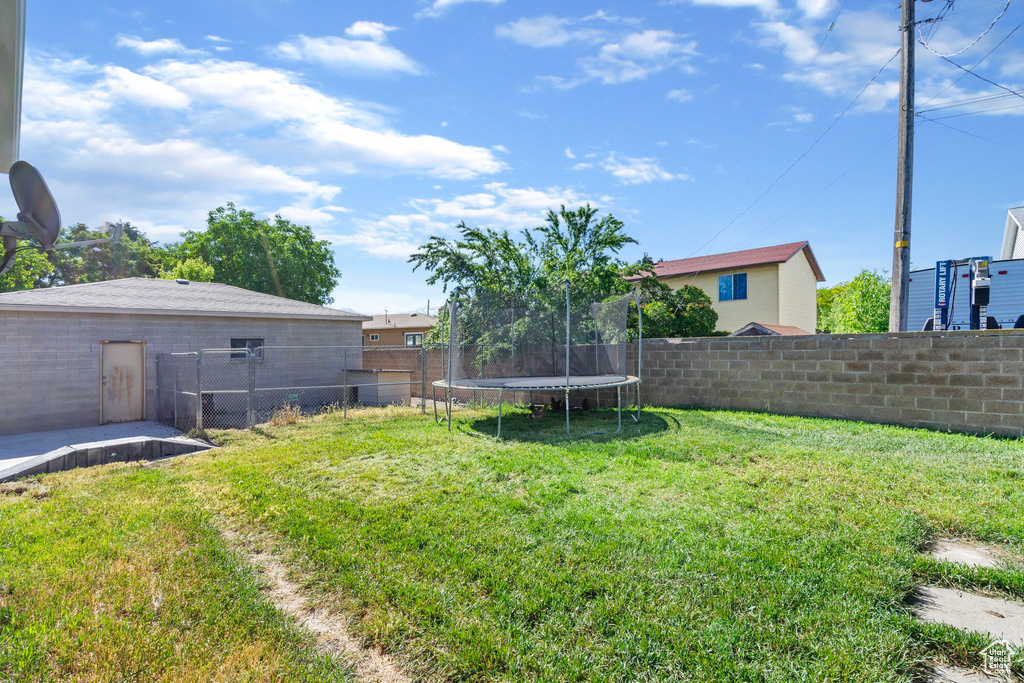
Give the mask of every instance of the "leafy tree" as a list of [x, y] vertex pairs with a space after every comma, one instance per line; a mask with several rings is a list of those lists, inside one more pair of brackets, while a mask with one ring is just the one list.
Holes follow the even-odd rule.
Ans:
[[253, 212], [236, 208], [233, 203], [209, 212], [206, 231], [187, 231], [182, 233], [183, 241], [173, 247], [180, 260], [200, 259], [214, 268], [215, 281], [252, 290], [322, 305], [332, 303], [331, 293], [341, 274], [335, 265], [334, 255], [327, 240], [316, 240], [310, 228], [294, 224], [276, 215], [272, 221], [257, 218]]
[[[165, 251], [151, 240], [140, 230], [129, 223], [125, 223], [122, 238], [118, 244], [109, 243], [76, 248], [56, 250], [50, 253], [49, 258], [53, 266], [52, 272], [38, 282], [36, 286], [42, 287], [93, 282], [132, 277], [156, 278], [164, 268]], [[63, 230], [59, 242], [75, 242], [107, 238], [108, 234], [80, 223]]]
[[[53, 269], [51, 262], [43, 252], [33, 249], [23, 249], [16, 254], [13, 267], [8, 271], [0, 276], [0, 292], [20, 291], [35, 288], [38, 280], [47, 276]], [[0, 224], [5, 220], [0, 217]], [[18, 246], [25, 245], [21, 241]]]
[[819, 288], [817, 291], [817, 327], [826, 333], [830, 331], [826, 326], [826, 320], [830, 320], [830, 317], [833, 304], [836, 298], [842, 295], [848, 283], [841, 283], [832, 287], [826, 288]]
[[819, 326], [828, 332], [841, 334], [852, 333], [884, 332], [888, 330], [891, 283], [884, 272], [869, 271], [864, 269], [850, 282], [840, 284], [833, 288], [835, 292], [825, 297], [826, 309], [823, 317], [819, 319]]
[[213, 282], [215, 279], [215, 269], [200, 258], [191, 258], [175, 263], [171, 270], [163, 272], [160, 277], [164, 279], [183, 279], [195, 282]]
[[[691, 285], [684, 285], [678, 290], [673, 290], [658, 282], [667, 290], [652, 297], [646, 297], [641, 293], [641, 306], [643, 314], [643, 335], [648, 338], [664, 338], [710, 336], [714, 334], [719, 314], [713, 309], [711, 298], [698, 287]], [[634, 330], [636, 326], [632, 319], [635, 315], [635, 308], [631, 308], [630, 330]]]
[[[609, 215], [599, 218], [597, 209], [587, 205], [573, 210], [548, 211], [544, 225], [521, 233], [518, 239], [506, 231], [469, 227], [463, 222], [456, 226], [460, 236], [452, 240], [434, 236], [410, 258], [415, 270], [421, 267], [427, 272], [427, 284], [441, 283], [445, 290], [460, 286], [466, 303], [486, 299], [489, 303], [474, 310], [464, 305], [463, 316], [486, 316], [485, 310], [503, 307], [542, 309], [547, 303], [556, 308], [560, 305], [562, 282], [569, 279], [574, 308], [598, 297], [619, 296], [630, 291], [633, 286], [625, 277], [650, 273], [654, 268], [650, 258], [628, 265], [617, 257], [622, 248], [636, 241], [626, 233], [622, 222]], [[698, 287], [685, 287], [677, 293], [653, 277], [642, 277], [638, 282], [645, 319], [645, 336], [694, 336], [712, 334], [718, 319], [709, 299]], [[441, 323], [428, 334], [427, 343], [445, 342], [446, 327]], [[630, 336], [636, 335], [636, 308], [630, 306]], [[475, 322], [484, 340], [488, 322], [482, 318]], [[530, 321], [520, 320], [518, 326], [528, 325]]]

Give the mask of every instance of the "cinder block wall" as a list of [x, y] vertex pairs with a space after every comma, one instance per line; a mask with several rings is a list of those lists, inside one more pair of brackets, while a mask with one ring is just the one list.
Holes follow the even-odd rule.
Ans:
[[766, 411], [775, 413], [837, 418], [975, 433], [991, 433], [1014, 436], [1024, 435], [1024, 357], [1024, 330], [1003, 331], [804, 336], [800, 337], [732, 337], [644, 341], [642, 399], [646, 406], [694, 406]]
[[[99, 421], [100, 369], [100, 342], [120, 340], [146, 341], [146, 412], [149, 419], [156, 418], [157, 354], [229, 347], [231, 338], [263, 338], [267, 346], [330, 345], [360, 346], [361, 321], [302, 320], [185, 316], [23, 312], [0, 312], [0, 435], [98, 425]], [[313, 364], [302, 362], [301, 354], [293, 353], [290, 359], [304, 368]]]

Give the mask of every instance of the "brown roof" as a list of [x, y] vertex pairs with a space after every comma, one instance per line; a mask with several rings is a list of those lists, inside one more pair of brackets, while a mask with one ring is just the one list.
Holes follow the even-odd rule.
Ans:
[[813, 334], [797, 327], [789, 325], [758, 323], [752, 321], [729, 336], [747, 336], [763, 334], [769, 334], [787, 336], [803, 336]]
[[411, 314], [397, 314], [377, 315], [372, 316], [372, 320], [363, 323], [363, 330], [396, 329], [411, 329], [432, 328], [437, 322], [439, 318], [421, 313], [413, 313]]
[[662, 278], [696, 274], [700, 272], [710, 272], [781, 263], [788, 261], [799, 252], [803, 251], [818, 282], [824, 282], [825, 278], [807, 241], [798, 242], [733, 252], [660, 262], [655, 265], [654, 274], [657, 278]]

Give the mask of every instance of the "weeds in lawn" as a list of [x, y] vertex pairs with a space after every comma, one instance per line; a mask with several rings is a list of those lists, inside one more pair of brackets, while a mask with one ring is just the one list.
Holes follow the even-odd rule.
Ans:
[[269, 425], [276, 426], [288, 425], [298, 423], [302, 416], [300, 407], [296, 405], [285, 405], [273, 413], [269, 421]]

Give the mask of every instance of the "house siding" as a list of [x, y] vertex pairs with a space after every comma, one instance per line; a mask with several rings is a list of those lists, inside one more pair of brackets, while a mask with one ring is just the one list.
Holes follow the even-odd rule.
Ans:
[[778, 267], [779, 291], [779, 324], [795, 326], [809, 333], [815, 333], [817, 325], [817, 280], [803, 249], [792, 258]]
[[192, 316], [70, 313], [62, 312], [0, 311], [0, 407], [0, 435], [89, 426], [99, 424], [100, 341], [129, 340], [146, 342], [146, 418], [156, 419], [156, 357], [162, 353], [197, 351], [206, 348], [228, 348], [231, 338], [262, 338], [267, 346], [360, 346], [361, 321], [199, 317]]
[[[405, 345], [405, 333], [417, 333], [425, 335], [432, 328], [428, 326], [419, 328], [405, 328], [397, 329], [393, 328], [373, 329], [363, 329], [362, 334], [364, 346], [400, 346]], [[378, 334], [380, 338], [376, 341], [371, 341], [370, 334]]]
[[1011, 257], [1013, 259], [1019, 259], [1024, 258], [1024, 235], [1022, 235], [1023, 232], [1019, 227], [1016, 232], [1016, 237]]
[[[760, 266], [687, 275], [665, 278], [662, 281], [673, 289], [679, 289], [684, 285], [693, 284], [700, 288], [711, 298], [714, 308], [719, 316], [716, 330], [734, 332], [750, 322], [757, 322], [773, 324], [794, 324], [780, 320], [779, 290], [779, 267], [774, 265]], [[718, 281], [720, 275], [747, 273], [747, 300], [719, 301]]]

